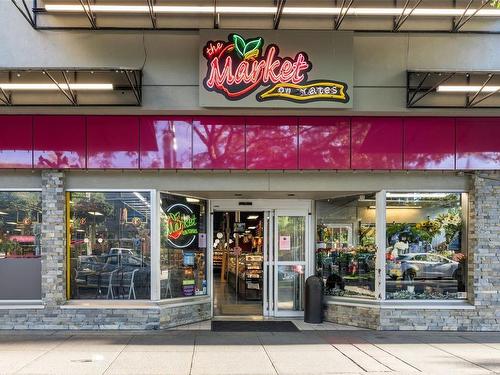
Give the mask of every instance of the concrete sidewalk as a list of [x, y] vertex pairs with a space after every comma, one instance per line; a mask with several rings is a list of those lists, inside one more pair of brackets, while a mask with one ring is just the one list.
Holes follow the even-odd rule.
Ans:
[[309, 374], [313, 375], [330, 374], [409, 374], [413, 373], [438, 374], [485, 374], [500, 373], [500, 333], [383, 332], [345, 329], [324, 330], [320, 326], [316, 329], [290, 333], [219, 333], [201, 329], [192, 329], [151, 332], [39, 332], [35, 331], [23, 332], [0, 331], [0, 374], [190, 374]]

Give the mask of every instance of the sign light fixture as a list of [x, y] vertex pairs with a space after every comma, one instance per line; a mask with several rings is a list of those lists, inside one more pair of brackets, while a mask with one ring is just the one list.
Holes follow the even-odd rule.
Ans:
[[500, 91], [500, 86], [468, 86], [442, 85], [437, 88], [437, 92], [444, 93], [474, 93], [478, 92], [487, 93], [494, 93]]
[[67, 90], [68, 88], [72, 90], [81, 91], [85, 90], [89, 91], [114, 90], [113, 84], [107, 83], [88, 84], [78, 83], [67, 84], [63, 83], [59, 83], [58, 85], [54, 83], [0, 83], [0, 88], [4, 90], [10, 91], [21, 90], [27, 91], [52, 90], [61, 90], [59, 89]]
[[[427, 17], [431, 16], [442, 17], [459, 17], [463, 16], [486, 17], [500, 17], [500, 9], [496, 8], [482, 9], [468, 8], [418, 8], [414, 9], [399, 7], [352, 7], [347, 10], [347, 16], [406, 16], [406, 15]], [[88, 5], [72, 4], [45, 4], [44, 9], [48, 12], [77, 13], [82, 13], [89, 10], [95, 13], [109, 13], [148, 14], [151, 10], [148, 5], [102, 5], [92, 4]], [[346, 10], [339, 7], [294, 7], [288, 6], [282, 9], [282, 15], [301, 15], [324, 16], [332, 16], [339, 15]], [[170, 14], [214, 14], [214, 6], [175, 6], [153, 5], [153, 12], [159, 14], [163, 13]], [[275, 15], [277, 7], [261, 6], [217, 6], [216, 10], [218, 14], [236, 14]]]

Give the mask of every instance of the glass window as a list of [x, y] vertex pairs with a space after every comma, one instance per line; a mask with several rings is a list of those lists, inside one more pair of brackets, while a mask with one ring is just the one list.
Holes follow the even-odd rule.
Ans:
[[41, 192], [0, 192], [0, 300], [41, 300], [41, 227], [42, 219]]
[[457, 299], [466, 298], [466, 276], [467, 268], [466, 263], [467, 253], [465, 249], [465, 245], [462, 215], [462, 204], [465, 194], [455, 193], [392, 193], [388, 192], [386, 203], [386, 238], [387, 242], [386, 255], [386, 299]]
[[375, 234], [375, 195], [371, 193], [366, 194], [350, 195], [316, 202], [317, 227], [316, 246], [317, 271], [323, 278], [325, 285], [325, 291], [327, 295], [348, 296], [366, 298], [375, 298], [375, 273], [376, 257]]
[[194, 198], [161, 193], [160, 228], [160, 261], [161, 273], [160, 290], [162, 299], [194, 296], [207, 294], [206, 258], [207, 240], [207, 232], [206, 201]]
[[71, 298], [80, 299], [98, 298], [105, 299], [150, 299], [151, 216], [151, 198], [149, 192], [70, 192], [69, 196], [70, 212], [70, 267], [71, 275], [70, 286]]

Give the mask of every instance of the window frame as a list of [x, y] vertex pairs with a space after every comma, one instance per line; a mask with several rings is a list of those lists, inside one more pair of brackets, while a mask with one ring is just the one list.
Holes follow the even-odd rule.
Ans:
[[[111, 189], [105, 188], [99, 189], [93, 189], [77, 188], [75, 189], [65, 189], [65, 198], [66, 246], [65, 256], [66, 270], [66, 299], [68, 302], [81, 301], [87, 302], [91, 301], [95, 302], [95, 299], [74, 299], [70, 298], [71, 289], [70, 266], [69, 268], [70, 257], [71, 233], [69, 229], [70, 211], [70, 194], [74, 192], [102, 193], [117, 192], [141, 192], [150, 194], [151, 214], [150, 228], [151, 244], [150, 253], [151, 251], [150, 282], [150, 299], [127, 301], [129, 303], [141, 303], [153, 301], [158, 301], [154, 298], [160, 292], [156, 290], [154, 280], [158, 279], [158, 287], [159, 285], [159, 247], [156, 246], [156, 237], [159, 241], [159, 222], [158, 218], [159, 212], [157, 208], [157, 189]], [[118, 300], [105, 300], [111, 304], [122, 304], [125, 302]], [[158, 267], [156, 267], [155, 257], [158, 257]]]
[[[30, 307], [39, 308], [43, 308], [43, 303], [42, 299], [37, 299], [33, 300], [0, 300], [0, 308], [16, 308], [18, 307], [23, 308]], [[0, 188], [0, 192], [39, 192], [42, 196], [43, 188]], [[44, 248], [42, 244], [41, 249], [41, 256], [43, 257], [44, 252]], [[40, 273], [40, 284], [42, 288], [42, 273]], [[42, 210], [43, 208], [43, 199], [41, 195]], [[42, 217], [42, 226], [43, 224], [43, 215]], [[42, 291], [42, 297], [43, 295], [43, 289]]]
[[[157, 267], [157, 278], [155, 278], [157, 293], [155, 301], [163, 305], [172, 304], [181, 306], [183, 301], [190, 305], [193, 301], [199, 302], [201, 300], [210, 299], [212, 307], [213, 309], [212, 292], [213, 257], [208, 255], [212, 253], [213, 236], [212, 223], [211, 200], [200, 196], [184, 194], [169, 190], [158, 189], [157, 192], [156, 204], [157, 216], [155, 225], [157, 225], [157, 238], [154, 239], [157, 241], [157, 260], [155, 260], [155, 267]], [[207, 284], [207, 293], [203, 295], [187, 296], [161, 299], [161, 284], [160, 280], [161, 268], [160, 262], [161, 248], [160, 214], [161, 208], [161, 194], [168, 194], [181, 197], [198, 199], [206, 202], [206, 214], [205, 216], [207, 232], [207, 246], [205, 250], [205, 272]]]
[[[470, 300], [472, 291], [466, 290], [467, 296], [465, 299], [448, 300], [441, 299], [431, 300], [386, 300], [386, 281], [385, 277], [386, 261], [385, 257], [386, 249], [386, 231], [387, 221], [386, 217], [387, 197], [387, 193], [452, 193], [461, 194], [461, 209], [463, 220], [462, 240], [464, 245], [464, 253], [468, 258], [471, 253], [468, 244], [469, 226], [469, 202], [470, 192], [462, 189], [447, 189], [443, 188], [437, 189], [384, 189], [376, 192], [376, 201], [375, 205], [376, 215], [375, 221], [376, 231], [377, 261], [375, 279], [375, 299], [371, 300], [366, 300], [350, 296], [324, 296], [326, 304], [347, 304], [369, 306], [384, 308], [390, 308], [394, 307], [398, 308], [417, 307], [463, 309], [471, 306]], [[314, 229], [317, 225], [316, 199], [315, 202]]]

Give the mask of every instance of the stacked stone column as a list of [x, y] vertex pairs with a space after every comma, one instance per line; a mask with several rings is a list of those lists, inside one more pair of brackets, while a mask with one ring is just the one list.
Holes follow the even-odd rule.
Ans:
[[66, 268], [65, 263], [66, 241], [65, 201], [64, 182], [64, 173], [59, 171], [54, 171], [44, 170], [42, 173], [42, 213], [43, 217], [41, 234], [42, 254], [42, 300], [47, 307], [54, 307], [65, 303], [66, 299]]

